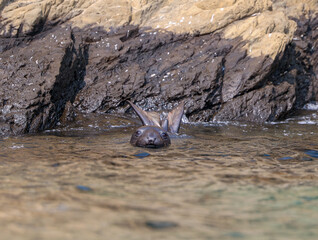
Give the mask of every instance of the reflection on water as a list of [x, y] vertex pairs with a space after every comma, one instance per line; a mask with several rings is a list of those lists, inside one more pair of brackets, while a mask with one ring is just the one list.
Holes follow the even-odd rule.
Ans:
[[43, 134], [4, 139], [0, 140], [0, 230], [2, 239], [318, 239], [318, 119], [315, 112], [307, 111], [302, 115], [282, 123], [259, 125], [234, 123], [202, 124], [187, 124], [182, 126], [180, 136], [172, 139], [172, 144], [169, 148], [159, 149], [145, 149], [132, 147], [129, 143], [130, 135], [139, 124], [124, 118], [92, 116], [84, 117], [71, 126], [49, 131]]

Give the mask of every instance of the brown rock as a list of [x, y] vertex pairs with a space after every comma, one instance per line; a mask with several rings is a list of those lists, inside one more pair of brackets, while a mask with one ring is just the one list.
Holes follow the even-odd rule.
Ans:
[[135, 101], [143, 108], [157, 110], [164, 108], [171, 108], [182, 99], [186, 100], [186, 115], [191, 121], [233, 120], [255, 121], [259, 122], [278, 120], [309, 101], [317, 99], [318, 56], [317, 51], [317, 1], [256, 0], [196, 1], [192, 0], [182, 1], [121, 1], [107, 0], [87, 1], [51, 0], [29, 1], [0, 1], [1, 20], [0, 25], [0, 50], [1, 54], [0, 69], [0, 133], [5, 134], [17, 134], [42, 130], [54, 126], [64, 112], [72, 117], [73, 107], [84, 112], [117, 112], [119, 106], [124, 106], [127, 99]]
[[56, 29], [39, 36], [29, 43], [6, 51], [1, 55], [0, 71], [1, 75], [0, 84], [0, 106], [2, 110], [0, 114], [2, 134], [7, 133], [20, 134], [28, 132], [34, 132], [54, 126], [57, 122], [64, 109], [64, 105], [68, 100], [72, 100], [83, 83], [84, 66], [82, 66], [83, 60], [77, 60], [85, 58], [85, 47], [81, 46], [76, 46], [72, 38], [70, 27], [56, 28]]

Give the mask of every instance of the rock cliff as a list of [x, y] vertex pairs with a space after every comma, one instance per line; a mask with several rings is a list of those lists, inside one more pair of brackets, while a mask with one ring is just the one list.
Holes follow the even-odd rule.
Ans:
[[126, 100], [130, 100], [149, 110], [170, 109], [181, 100], [186, 100], [186, 116], [192, 121], [213, 121], [232, 120], [262, 122], [278, 120], [310, 101], [318, 99], [318, 50], [318, 2], [308, 0], [294, 1], [286, 0], [186, 0], [182, 1], [170, 0], [130, 0], [87, 0], [58, 0], [16, 1], [0, 0], [0, 135], [17, 134], [40, 131], [55, 126], [65, 111], [73, 108], [83, 112], [114, 113], [127, 110]]

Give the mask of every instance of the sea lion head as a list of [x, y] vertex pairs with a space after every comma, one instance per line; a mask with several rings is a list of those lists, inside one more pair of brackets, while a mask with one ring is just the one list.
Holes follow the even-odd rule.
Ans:
[[162, 147], [169, 146], [171, 142], [168, 132], [171, 133], [177, 133], [179, 129], [184, 109], [184, 101], [178, 106], [168, 113], [167, 118], [162, 121], [160, 119], [160, 115], [155, 112], [147, 112], [143, 110], [134, 104], [132, 102], [128, 101], [137, 114], [141, 120], [144, 126], [137, 129], [133, 134], [131, 138], [130, 143], [134, 146], [140, 147], [157, 148]]
[[154, 126], [144, 126], [139, 128], [138, 128], [132, 136], [130, 142], [133, 145], [138, 147], [157, 148], [168, 146], [169, 146], [171, 142], [168, 133], [161, 128]]

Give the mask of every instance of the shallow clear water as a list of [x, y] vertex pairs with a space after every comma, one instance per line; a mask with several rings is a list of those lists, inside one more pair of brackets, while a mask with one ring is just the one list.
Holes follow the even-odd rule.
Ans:
[[132, 147], [129, 143], [130, 135], [135, 128], [139, 126], [137, 122], [112, 116], [89, 116], [81, 118], [73, 125], [52, 130], [39, 135], [30, 135], [0, 139], [0, 225], [1, 239], [290, 239], [318, 239], [318, 119], [316, 111], [304, 111], [300, 116], [281, 123], [260, 125], [236, 123], [183, 124], [180, 136], [172, 139], [172, 144], [169, 148], [159, 149], [145, 149]]

